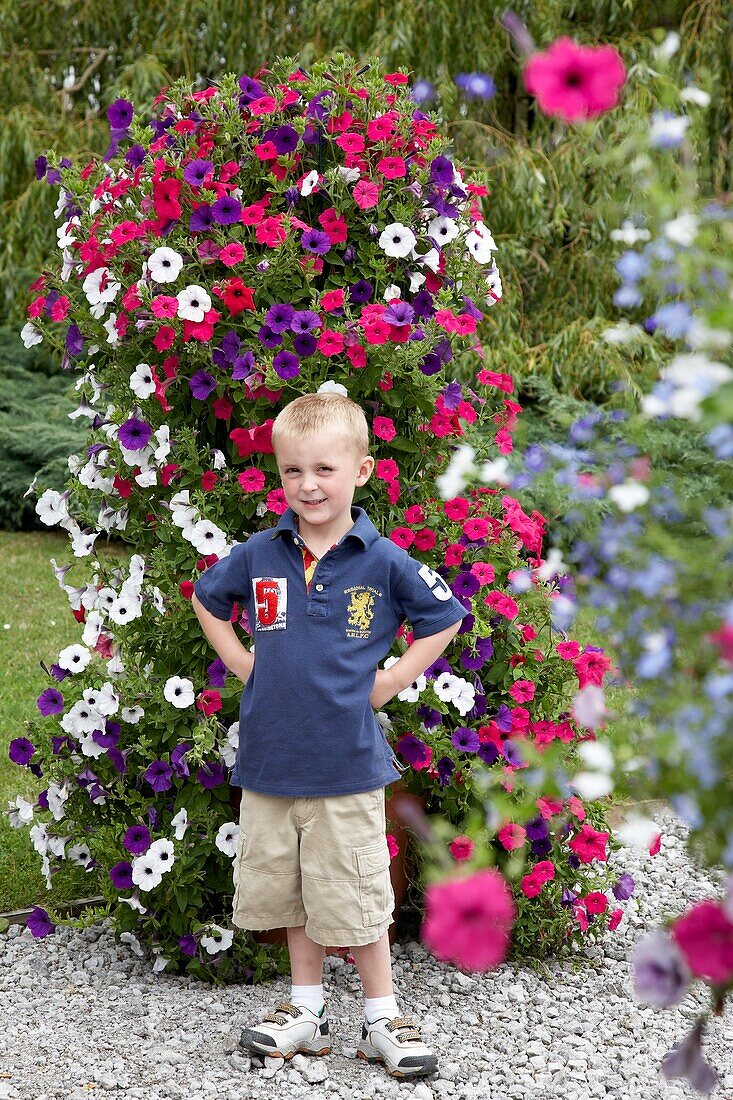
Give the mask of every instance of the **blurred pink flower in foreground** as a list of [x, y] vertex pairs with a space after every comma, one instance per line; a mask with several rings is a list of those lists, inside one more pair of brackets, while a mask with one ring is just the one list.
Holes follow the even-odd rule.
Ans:
[[611, 46], [583, 47], [565, 36], [555, 41], [547, 51], [535, 53], [526, 62], [524, 73], [525, 88], [536, 98], [543, 113], [571, 122], [587, 119], [604, 113], [617, 105], [626, 75], [623, 62], [617, 50]]
[[733, 923], [728, 918], [722, 905], [710, 899], [696, 905], [672, 924], [672, 935], [692, 973], [713, 983], [725, 985], [733, 979]]
[[468, 877], [448, 880], [428, 886], [425, 893], [426, 917], [422, 927], [423, 942], [436, 958], [454, 963], [470, 971], [484, 971], [498, 966], [505, 957], [509, 946], [511, 929], [516, 918], [516, 910], [510, 889], [499, 872], [492, 869], [484, 869]]

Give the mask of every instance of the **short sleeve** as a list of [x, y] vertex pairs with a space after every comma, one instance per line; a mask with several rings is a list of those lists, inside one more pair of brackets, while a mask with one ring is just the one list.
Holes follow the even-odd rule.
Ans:
[[227, 556], [210, 566], [198, 579], [194, 585], [194, 592], [204, 608], [217, 618], [228, 621], [231, 617], [234, 603], [247, 604], [251, 588], [248, 565], [246, 557], [246, 544], [240, 543], [235, 545]]
[[397, 609], [403, 618], [409, 620], [415, 639], [427, 637], [440, 632], [465, 617], [468, 613], [456, 598], [443, 578], [428, 566], [407, 555], [407, 562], [398, 580], [395, 593]]

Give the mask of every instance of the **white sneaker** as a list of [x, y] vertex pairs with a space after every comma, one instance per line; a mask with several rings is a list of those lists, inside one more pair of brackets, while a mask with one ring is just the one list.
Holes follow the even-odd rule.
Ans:
[[282, 1002], [255, 1027], [243, 1030], [239, 1042], [239, 1047], [257, 1055], [280, 1057], [289, 1061], [297, 1052], [319, 1056], [329, 1054], [331, 1048], [328, 1021], [324, 1007], [319, 1015], [307, 1008]]
[[382, 1018], [371, 1024], [365, 1022], [362, 1029], [362, 1036], [357, 1048], [357, 1056], [371, 1063], [383, 1061], [387, 1070], [393, 1076], [402, 1078], [432, 1074], [437, 1071], [437, 1055], [422, 1042], [420, 1028], [408, 1019], [398, 1017], [393, 1019]]

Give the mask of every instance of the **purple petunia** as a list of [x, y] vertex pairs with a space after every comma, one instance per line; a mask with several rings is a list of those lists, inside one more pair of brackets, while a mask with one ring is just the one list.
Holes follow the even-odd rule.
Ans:
[[221, 785], [226, 781], [226, 774], [223, 765], [218, 762], [204, 762], [197, 772], [197, 781], [206, 789], [211, 789]]
[[215, 364], [219, 366], [232, 365], [240, 352], [241, 346], [241, 340], [238, 334], [234, 330], [229, 330], [222, 338], [216, 346], [211, 358]]
[[439, 187], [448, 187], [453, 183], [454, 175], [454, 168], [452, 163], [446, 157], [439, 155], [432, 160], [430, 164], [430, 177], [432, 182]]
[[180, 937], [178, 942], [181, 953], [190, 957], [195, 956], [197, 951], [197, 943], [196, 939], [193, 935], [190, 934]]
[[212, 217], [215, 223], [219, 225], [230, 225], [238, 222], [240, 218], [242, 209], [241, 204], [234, 198], [230, 195], [221, 195], [214, 203], [212, 207]]
[[206, 178], [213, 170], [214, 167], [213, 162], [203, 159], [196, 159], [187, 164], [183, 173], [185, 181], [191, 185], [198, 187], [203, 185]]
[[132, 867], [130, 863], [126, 861], [120, 861], [109, 869], [109, 876], [116, 889], [121, 890], [133, 889]]
[[442, 723], [442, 713], [424, 704], [419, 704], [417, 713], [426, 729], [434, 728]]
[[241, 356], [237, 357], [234, 361], [232, 373], [231, 377], [233, 381], [245, 380], [250, 376], [255, 366], [254, 354], [249, 349]]
[[494, 719], [499, 728], [502, 733], [508, 733], [511, 731], [512, 721], [511, 711], [507, 705], [502, 703], [498, 709]]
[[151, 838], [149, 830], [144, 825], [136, 824], [127, 829], [123, 838], [123, 845], [132, 855], [140, 855], [147, 851], [151, 843]]
[[246, 75], [239, 76], [238, 82], [240, 89], [243, 94], [241, 98], [247, 103], [260, 98], [264, 96], [264, 88], [262, 84], [256, 80]]
[[62, 694], [55, 688], [49, 687], [43, 691], [37, 699], [37, 705], [41, 714], [45, 717], [62, 712], [64, 707], [64, 702]]
[[518, 747], [514, 742], [508, 740], [503, 743], [502, 750], [503, 756], [507, 763], [514, 767], [521, 767], [525, 764]]
[[545, 819], [540, 816], [536, 816], [527, 822], [525, 827], [527, 836], [530, 840], [543, 839], [549, 836], [549, 828]]
[[269, 325], [262, 325], [257, 334], [258, 338], [264, 347], [272, 349], [281, 345], [283, 341], [282, 336], [278, 333], [273, 331]]
[[134, 110], [132, 103], [124, 99], [120, 98], [107, 108], [107, 115], [110, 126], [113, 131], [126, 131], [131, 124], [133, 118]]
[[204, 370], [199, 370], [190, 378], [189, 385], [191, 392], [195, 398], [202, 401], [206, 400], [211, 393], [216, 387], [216, 382], [214, 378]]
[[320, 328], [322, 323], [318, 314], [312, 310], [305, 310], [292, 313], [290, 324], [291, 331], [297, 334], [302, 334], [311, 333]]
[[294, 338], [293, 343], [293, 347], [295, 351], [300, 358], [305, 358], [314, 354], [317, 349], [318, 344], [316, 338], [310, 333], [301, 333]]
[[281, 126], [270, 130], [263, 135], [263, 139], [271, 141], [275, 147], [279, 155], [286, 155], [292, 152], [296, 149], [300, 139], [298, 133], [293, 127], [286, 125]]
[[125, 449], [131, 451], [140, 451], [145, 449], [149, 442], [152, 435], [152, 428], [148, 423], [132, 416], [118, 428], [118, 440]]
[[366, 280], [362, 279], [349, 286], [349, 295], [353, 304], [365, 304], [371, 300], [373, 293], [373, 285]]
[[535, 856], [542, 857], [549, 855], [552, 849], [552, 843], [549, 837], [537, 839], [531, 842], [531, 851]]
[[267, 311], [264, 318], [265, 323], [274, 333], [281, 334], [291, 327], [295, 312], [292, 305], [288, 303], [274, 303]]
[[72, 323], [67, 330], [65, 340], [65, 346], [69, 356], [76, 357], [80, 355], [84, 347], [84, 339], [76, 323]]
[[154, 791], [159, 792], [168, 790], [172, 785], [173, 768], [168, 763], [162, 760], [154, 760], [148, 767], [142, 777], [147, 781]]
[[300, 361], [296, 355], [288, 351], [282, 350], [276, 354], [273, 360], [273, 368], [276, 374], [283, 380], [289, 380], [298, 376], [300, 372]]
[[424, 766], [430, 758], [430, 750], [426, 744], [409, 732], [401, 738], [396, 746], [397, 751], [413, 766], [418, 765]]
[[[411, 302], [415, 315], [421, 318], [426, 319], [430, 318], [436, 312], [433, 298], [429, 291], [422, 289], [413, 298]], [[437, 352], [435, 357], [440, 358]]]
[[325, 232], [314, 229], [310, 229], [303, 232], [301, 239], [301, 245], [303, 249], [317, 255], [324, 255], [330, 251], [331, 247], [331, 239]]
[[50, 918], [46, 910], [35, 905], [27, 919], [27, 926], [34, 938], [42, 938], [54, 932], [56, 927]]
[[126, 151], [124, 159], [131, 167], [136, 168], [142, 164], [147, 154], [145, 148], [139, 144], [134, 144]]
[[617, 900], [622, 901], [628, 900], [633, 894], [635, 887], [635, 882], [632, 876], [627, 873], [622, 873], [619, 878], [612, 888], [612, 891]]
[[474, 753], [480, 748], [480, 740], [478, 732], [467, 727], [458, 727], [451, 736], [451, 742], [454, 748], [460, 751]]
[[126, 759], [131, 751], [131, 747], [123, 751], [113, 747], [107, 751], [107, 756], [110, 762], [118, 774], [126, 774], [127, 770]]
[[192, 233], [206, 232], [210, 229], [214, 223], [212, 208], [206, 204], [202, 204], [195, 209], [192, 213], [189, 220], [189, 228]]
[[500, 754], [499, 750], [496, 745], [488, 741], [487, 743], [481, 744], [478, 750], [478, 755], [481, 760], [488, 765], [492, 764], [499, 758]]
[[446, 385], [442, 391], [441, 394], [445, 408], [451, 410], [455, 410], [463, 399], [463, 393], [461, 384], [456, 382], [451, 382]]
[[185, 757], [193, 746], [188, 742], [179, 743], [171, 752], [171, 765], [178, 776], [182, 778], [189, 778], [190, 772]]
[[439, 780], [441, 785], [445, 786], [449, 785], [453, 773], [455, 769], [455, 763], [448, 757], [442, 757], [437, 763], [436, 767], [439, 774]]
[[459, 598], [470, 598], [480, 589], [480, 583], [477, 577], [471, 572], [465, 571], [460, 573], [455, 577], [450, 586], [455, 596]]
[[425, 670], [424, 674], [427, 679], [434, 679], [443, 673], [451, 671], [450, 665], [444, 657], [439, 657]]
[[383, 316], [384, 321], [391, 325], [402, 327], [410, 324], [414, 317], [414, 310], [408, 303], [398, 299], [390, 303], [385, 310]]
[[225, 685], [226, 676], [228, 670], [225, 664], [220, 658], [216, 658], [208, 667], [207, 671], [210, 685], [214, 687], [221, 687]]
[[26, 738], [22, 737], [13, 739], [10, 743], [9, 750], [9, 757], [12, 762], [21, 766], [27, 766], [36, 751], [35, 746]]
[[92, 733], [92, 738], [97, 744], [106, 749], [116, 746], [120, 738], [121, 730], [118, 723], [110, 722], [106, 722], [104, 731], [95, 729]]

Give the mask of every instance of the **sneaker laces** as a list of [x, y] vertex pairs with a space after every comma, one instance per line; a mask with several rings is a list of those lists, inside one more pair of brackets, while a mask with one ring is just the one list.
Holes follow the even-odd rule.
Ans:
[[412, 1021], [408, 1019], [398, 1017], [386, 1023], [386, 1030], [392, 1032], [400, 1030], [401, 1034], [395, 1036], [396, 1041], [400, 1043], [405, 1043], [413, 1041], [421, 1041], [421, 1033], [419, 1027]]
[[302, 1010], [293, 1004], [284, 1002], [276, 1006], [275, 1010], [264, 1017], [263, 1022], [271, 1022], [279, 1026], [284, 1026], [287, 1022], [287, 1017], [290, 1016], [296, 1018], [300, 1015]]

